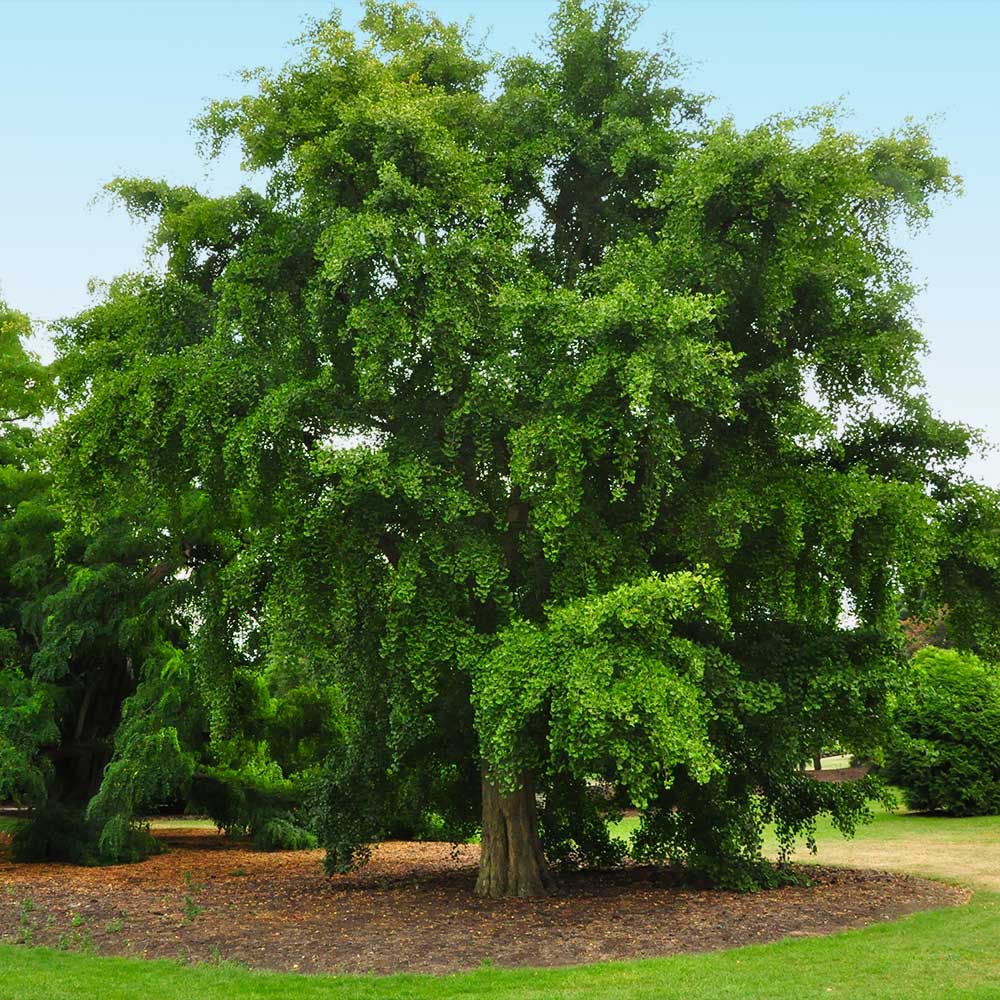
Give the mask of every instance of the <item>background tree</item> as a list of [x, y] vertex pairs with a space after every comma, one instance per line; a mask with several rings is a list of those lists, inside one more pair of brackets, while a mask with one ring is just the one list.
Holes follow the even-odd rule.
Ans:
[[52, 847], [44, 828], [59, 824], [75, 858], [89, 858], [92, 847], [83, 829], [82, 813], [102, 783], [125, 700], [134, 692], [146, 660], [182, 637], [150, 594], [156, 574], [149, 566], [148, 546], [140, 531], [128, 529], [108, 511], [99, 532], [89, 536], [67, 533], [51, 498], [52, 475], [42, 421], [54, 397], [53, 372], [25, 350], [24, 341], [32, 333], [28, 318], [0, 304], [0, 405], [3, 414], [0, 435], [0, 566], [0, 618], [4, 642], [0, 683], [0, 795], [34, 806], [36, 820], [18, 841], [37, 854]]
[[[723, 882], [749, 888], [782, 876], [760, 859], [763, 825], [774, 821], [785, 849], [824, 812], [849, 831], [879, 789], [875, 781], [813, 784], [797, 768], [815, 746], [843, 740], [860, 752], [878, 743], [899, 660], [898, 597], [931, 585], [971, 441], [967, 431], [934, 418], [921, 388], [909, 269], [891, 237], [898, 222], [923, 223], [930, 198], [957, 185], [919, 126], [865, 140], [839, 128], [834, 110], [770, 121], [747, 132], [703, 120], [703, 102], [677, 87], [674, 57], [630, 50], [633, 7], [566, 0], [541, 56], [492, 61], [457, 28], [402, 4], [368, 3], [359, 40], [332, 18], [305, 35], [299, 59], [276, 73], [249, 73], [250, 94], [210, 106], [200, 125], [210, 152], [233, 140], [264, 187], [220, 198], [137, 178], [111, 185], [131, 213], [152, 223], [151, 249], [165, 265], [112, 283], [102, 303], [63, 326], [57, 464], [69, 530], [102, 531], [108, 511], [148, 530], [182, 558], [196, 630], [190, 656], [217, 746], [239, 733], [242, 696], [253, 679], [287, 667], [329, 685], [347, 711], [326, 771], [318, 819], [332, 869], [347, 867], [403, 815], [456, 837], [482, 825], [481, 893], [535, 895], [549, 882], [546, 860], [612, 862], [623, 851], [606, 826], [617, 805], [644, 809], [633, 855], [680, 861]], [[598, 777], [617, 791], [611, 803], [592, 794]]]
[[44, 798], [46, 784], [51, 772], [51, 762], [41, 753], [44, 746], [56, 740], [55, 707], [51, 692], [33, 683], [25, 671], [40, 642], [41, 624], [30, 611], [47, 583], [49, 564], [45, 547], [58, 521], [44, 501], [49, 479], [43, 467], [36, 423], [51, 398], [51, 382], [42, 365], [23, 347], [32, 330], [28, 317], [9, 307], [0, 299], [0, 567], [0, 696], [0, 798]]

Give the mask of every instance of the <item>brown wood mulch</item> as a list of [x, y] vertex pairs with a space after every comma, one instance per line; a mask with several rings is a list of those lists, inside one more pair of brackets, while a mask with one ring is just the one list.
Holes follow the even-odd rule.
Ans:
[[473, 968], [487, 961], [498, 966], [549, 966], [709, 950], [818, 934], [890, 920], [915, 911], [965, 903], [965, 890], [896, 874], [808, 867], [814, 885], [747, 894], [677, 886], [665, 870], [637, 866], [614, 871], [563, 874], [557, 892], [538, 900], [483, 900], [472, 894], [478, 846], [395, 842], [379, 845], [369, 866], [352, 875], [328, 877], [322, 872], [320, 851], [260, 853], [205, 830], [158, 830], [172, 850], [140, 864], [91, 869], [55, 864], [15, 865], [0, 855], [0, 939], [105, 954], [164, 957], [203, 962], [230, 960], [252, 967], [309, 972], [442, 972]]
[[807, 770], [806, 775], [814, 780], [824, 782], [836, 782], [857, 780], [866, 776], [870, 770], [868, 766], [833, 768], [819, 771]]

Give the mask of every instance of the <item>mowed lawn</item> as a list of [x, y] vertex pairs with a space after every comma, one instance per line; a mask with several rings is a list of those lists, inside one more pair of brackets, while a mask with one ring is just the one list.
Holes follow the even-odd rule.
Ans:
[[452, 976], [310, 977], [251, 972], [231, 965], [188, 967], [174, 963], [102, 958], [14, 946], [0, 946], [0, 999], [5, 1000], [125, 1000], [140, 996], [147, 1000], [277, 1000], [289, 997], [298, 1000], [545, 1000], [549, 998], [647, 1000], [805, 1000], [809, 998], [850, 998], [854, 1000], [933, 1000], [940, 998], [1000, 998], [1000, 891], [1000, 839], [1000, 818], [955, 820], [882, 813], [849, 844], [826, 826], [820, 826], [818, 862], [906, 870], [961, 882], [977, 890], [968, 906], [914, 915], [898, 922], [820, 938], [792, 940], [713, 954], [611, 963], [564, 969], [506, 970], [489, 968]]
[[[864, 867], [906, 872], [1000, 892], [1000, 817], [944, 818], [922, 815], [891, 814], [883, 811], [876, 814], [873, 823], [859, 828], [854, 839], [846, 840], [835, 832], [827, 821], [819, 825], [818, 850], [815, 857], [802, 848], [794, 860], [852, 867]], [[776, 843], [768, 845], [776, 852]]]
[[[1000, 817], [949, 818], [906, 813], [901, 806], [894, 812], [876, 808], [873, 822], [858, 827], [853, 839], [844, 839], [826, 818], [817, 823], [817, 854], [812, 854], [801, 845], [792, 859], [796, 862], [903, 872], [1000, 892]], [[621, 836], [627, 836], [638, 824], [638, 819], [625, 819], [617, 826]], [[765, 840], [765, 852], [777, 858], [778, 847], [776, 838], [769, 834]]]

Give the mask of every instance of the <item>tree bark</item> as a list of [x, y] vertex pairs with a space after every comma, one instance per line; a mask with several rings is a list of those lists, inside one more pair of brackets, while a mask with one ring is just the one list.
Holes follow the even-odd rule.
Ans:
[[477, 894], [490, 897], [532, 897], [544, 895], [552, 883], [545, 861], [539, 837], [534, 785], [529, 775], [522, 776], [521, 788], [511, 793], [501, 792], [489, 779], [484, 770], [482, 784], [482, 841], [479, 873], [475, 889]]

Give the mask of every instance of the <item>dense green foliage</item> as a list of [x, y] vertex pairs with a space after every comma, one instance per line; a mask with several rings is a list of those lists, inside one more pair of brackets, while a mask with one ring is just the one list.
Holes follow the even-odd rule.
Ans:
[[135, 691], [138, 672], [155, 670], [155, 662], [178, 653], [172, 643], [183, 642], [184, 630], [174, 619], [175, 591], [152, 570], [148, 535], [139, 526], [127, 527], [114, 509], [108, 509], [100, 530], [86, 534], [68, 530], [52, 499], [53, 476], [41, 421], [55, 394], [54, 373], [26, 351], [23, 342], [31, 331], [27, 318], [0, 305], [0, 667], [0, 796], [37, 807], [32, 824], [20, 832], [16, 847], [20, 856], [57, 857], [92, 862], [136, 857], [142, 837], [131, 825], [132, 814], [116, 809], [117, 838], [107, 851], [96, 846], [102, 827], [82, 815], [102, 782], [114, 743], [129, 738], [119, 725], [122, 709]]
[[[543, 55], [491, 61], [455, 27], [394, 4], [369, 3], [360, 40], [330, 19], [306, 35], [299, 59], [275, 74], [250, 73], [247, 97], [212, 105], [200, 124], [209, 151], [235, 141], [264, 186], [219, 199], [137, 178], [111, 186], [133, 215], [152, 221], [152, 245], [166, 266], [116, 280], [99, 303], [62, 327], [56, 460], [69, 531], [104, 532], [108, 511], [149, 528], [164, 560], [186, 573], [193, 669], [215, 747], [233, 746], [248, 729], [247, 691], [275, 671], [334, 688], [347, 710], [325, 770], [317, 820], [333, 867], [344, 868], [405, 814], [457, 838], [475, 826], [480, 772], [507, 792], [531, 782], [545, 799], [540, 828], [553, 856], [593, 862], [618, 853], [588, 790], [598, 777], [646, 812], [635, 852], [679, 862], [747, 888], [773, 877], [759, 858], [763, 824], [774, 821], [787, 845], [824, 811], [850, 831], [877, 785], [811, 785], [796, 769], [814, 746], [843, 741], [862, 752], [878, 743], [896, 673], [900, 594], [935, 595], [956, 533], [948, 527], [975, 498], [957, 472], [971, 445], [967, 431], [934, 418], [921, 389], [909, 269], [891, 240], [895, 225], [926, 220], [929, 199], [957, 184], [919, 126], [866, 140], [839, 129], [834, 111], [773, 120], [747, 132], [705, 119], [704, 102], [678, 88], [673, 58], [629, 49], [635, 13], [620, 2], [596, 9], [574, 1], [561, 4]], [[953, 590], [971, 575], [954, 566]]]
[[922, 595], [925, 614], [940, 608], [946, 609], [946, 634], [952, 644], [992, 660], [1000, 660], [1000, 495], [998, 491], [970, 483], [954, 496], [943, 512], [942, 529], [939, 542], [937, 570]]
[[[53, 398], [55, 369], [46, 369], [23, 346], [32, 329], [26, 317], [0, 304], [0, 798], [35, 807], [31, 822], [18, 830], [14, 855], [25, 860], [60, 859], [89, 864], [136, 859], [155, 847], [136, 820], [143, 812], [168, 804], [184, 805], [196, 771], [221, 761], [231, 768], [251, 766], [261, 746], [247, 739], [209, 750], [207, 711], [193, 673], [188, 645], [191, 625], [186, 582], [174, 569], [154, 526], [126, 522], [116, 508], [106, 507], [99, 529], [74, 531], [66, 526], [52, 499], [53, 475], [41, 420]], [[274, 743], [269, 765], [295, 773], [318, 768], [328, 751], [338, 720], [329, 696], [318, 688], [290, 689], [288, 677], [276, 671], [270, 689], [264, 681], [242, 703], [246, 729]], [[281, 824], [289, 817], [279, 809], [269, 814], [270, 833], [251, 832], [272, 844], [311, 841]]]
[[30, 816], [17, 826], [12, 835], [10, 853], [14, 861], [25, 862], [61, 861], [83, 866], [94, 866], [111, 862], [118, 863], [136, 862], [164, 850], [161, 842], [156, 840], [145, 826], [132, 822], [131, 814], [122, 814], [120, 834], [111, 846], [101, 841], [103, 832], [100, 822], [89, 817], [81, 807], [48, 800], [34, 808]]
[[39, 362], [26, 351], [23, 342], [32, 333], [29, 319], [0, 302], [0, 568], [0, 780], [0, 798], [44, 798], [46, 784], [51, 776], [52, 764], [39, 753], [42, 746], [57, 739], [56, 710], [52, 692], [34, 683], [26, 671], [41, 630], [39, 598], [45, 591], [51, 563], [47, 549], [55, 519], [45, 500], [48, 479], [41, 462], [41, 450], [34, 422], [40, 418], [51, 395], [51, 381]]
[[316, 846], [317, 840], [301, 820], [295, 821], [309, 795], [292, 781], [282, 779], [279, 767], [272, 765], [269, 774], [250, 775], [244, 772], [230, 772], [220, 769], [208, 769], [198, 774], [191, 791], [191, 803], [197, 811], [207, 813], [231, 836], [250, 836], [255, 846], [263, 850], [294, 849]]
[[[476, 831], [483, 788], [527, 800], [551, 863], [613, 863], [625, 849], [607, 827], [623, 805], [645, 810], [631, 850], [748, 889], [781, 876], [760, 858], [764, 826], [773, 822], [785, 849], [825, 812], [845, 832], [863, 818], [879, 782], [817, 785], [797, 771], [815, 747], [843, 743], [861, 754], [878, 747], [900, 671], [898, 615], [952, 607], [955, 633], [983, 650], [995, 644], [1000, 553], [996, 496], [962, 477], [972, 435], [933, 416], [922, 389], [910, 270], [892, 239], [899, 224], [922, 225], [932, 199], [958, 186], [921, 126], [864, 139], [843, 129], [835, 109], [770, 120], [748, 132], [708, 118], [705, 101], [678, 86], [675, 57], [629, 47], [638, 14], [628, 3], [564, 0], [540, 55], [491, 58], [460, 29], [402, 4], [370, 2], [358, 36], [333, 19], [314, 24], [286, 68], [247, 74], [247, 95], [211, 105], [199, 125], [209, 153], [235, 142], [257, 185], [217, 199], [159, 181], [121, 178], [110, 187], [131, 214], [151, 224], [151, 266], [110, 282], [91, 309], [60, 324], [56, 423], [42, 481], [41, 590], [12, 597], [10, 607], [44, 609], [37, 647], [3, 669], [0, 785], [52, 786], [40, 748], [60, 721], [58, 692], [77, 691], [76, 729], [101, 710], [99, 767], [85, 794], [104, 856], [120, 857], [140, 811], [194, 797], [223, 825], [266, 844], [324, 842], [331, 869], [346, 869], [388, 833], [464, 837]], [[18, 542], [22, 504], [13, 496], [1, 529]]]
[[969, 653], [926, 647], [915, 654], [907, 687], [899, 694], [893, 715], [896, 731], [887, 755], [887, 779], [902, 787], [908, 808], [921, 811], [937, 811], [959, 816], [1000, 815], [1000, 668]]

